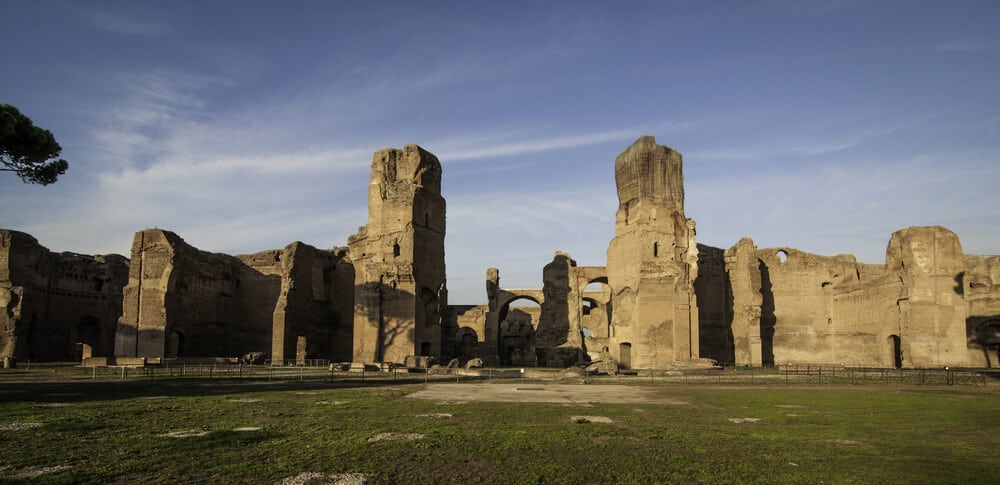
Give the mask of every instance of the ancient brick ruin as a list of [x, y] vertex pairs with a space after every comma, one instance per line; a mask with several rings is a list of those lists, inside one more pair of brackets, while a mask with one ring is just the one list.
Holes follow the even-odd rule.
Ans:
[[30, 235], [16, 231], [0, 230], [0, 357], [14, 357], [21, 360], [50, 361], [71, 361], [95, 355], [110, 355], [113, 350], [116, 325], [122, 310], [122, 290], [127, 279], [129, 261], [120, 255], [88, 256], [71, 253], [52, 253]]
[[696, 243], [695, 222], [685, 216], [682, 155], [644, 135], [615, 158], [614, 170], [619, 199], [614, 236], [608, 247], [606, 266], [581, 266], [561, 251], [542, 270], [542, 288], [503, 289], [498, 268], [487, 268], [485, 305], [448, 305], [444, 257], [445, 201], [441, 193], [441, 165], [434, 155], [415, 145], [375, 152], [371, 167], [368, 222], [347, 240], [347, 248], [319, 249], [296, 241], [282, 249], [237, 256], [200, 252], [169, 231], [154, 229], [136, 232], [130, 261], [117, 255], [89, 257], [68, 253], [52, 254], [27, 234], [0, 230], [0, 357], [57, 361], [93, 356], [154, 362], [169, 359], [233, 357], [257, 351], [276, 362], [303, 364], [307, 359], [416, 365], [478, 358], [491, 365], [558, 366], [600, 361], [602, 368], [666, 368], [715, 362], [732, 365], [830, 364], [885, 367], [1000, 367], [1000, 256], [966, 256], [956, 235], [941, 227], [907, 227], [891, 235], [883, 265], [858, 263], [852, 255], [820, 256], [788, 248], [758, 248], [746, 237], [727, 250]]

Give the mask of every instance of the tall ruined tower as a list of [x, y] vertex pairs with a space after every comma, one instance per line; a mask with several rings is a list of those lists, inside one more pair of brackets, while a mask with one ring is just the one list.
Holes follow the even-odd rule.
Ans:
[[684, 196], [681, 154], [668, 147], [656, 144], [654, 136], [642, 136], [622, 152], [615, 160], [615, 177], [620, 203], [616, 215], [615, 235], [609, 246], [607, 254], [608, 283], [614, 294], [610, 351], [624, 367], [650, 368], [698, 357], [699, 352], [697, 310], [693, 283], [697, 275], [697, 249], [695, 238], [694, 221], [686, 218], [684, 212]]
[[447, 304], [444, 251], [445, 223], [445, 202], [441, 195], [441, 165], [435, 156], [416, 145], [407, 145], [402, 149], [383, 149], [375, 152], [372, 163], [368, 202], [369, 214], [368, 223], [349, 239], [350, 254], [355, 266], [354, 362], [402, 362], [407, 355], [441, 356], [441, 314]]

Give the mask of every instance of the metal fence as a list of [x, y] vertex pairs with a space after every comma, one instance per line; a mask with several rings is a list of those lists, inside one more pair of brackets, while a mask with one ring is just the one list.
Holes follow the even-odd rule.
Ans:
[[692, 384], [759, 385], [766, 384], [803, 385], [985, 385], [990, 382], [1000, 380], [1000, 369], [894, 369], [865, 367], [788, 365], [779, 367], [730, 367], [690, 370], [647, 370], [633, 371], [629, 375], [608, 377], [623, 382], [642, 380]]
[[984, 386], [991, 382], [1000, 382], [1000, 369], [896, 369], [861, 367], [820, 366], [740, 367], [674, 370], [627, 370], [615, 375], [574, 375], [558, 369], [545, 370], [537, 369], [526, 376], [517, 369], [442, 369], [432, 373], [422, 369], [407, 369], [403, 367], [345, 366], [317, 361], [295, 366], [294, 361], [256, 365], [248, 365], [235, 362], [164, 362], [159, 365], [135, 366], [102, 366], [84, 367], [67, 363], [38, 365], [32, 362], [35, 372], [52, 372], [76, 379], [107, 380], [171, 380], [176, 379], [334, 382], [338, 381], [407, 382], [459, 382], [504, 380], [549, 381], [568, 378], [572, 381], [629, 383], [660, 382], [673, 384], [772, 385], [872, 385], [894, 386], [926, 385], [941, 386], [966, 385]]

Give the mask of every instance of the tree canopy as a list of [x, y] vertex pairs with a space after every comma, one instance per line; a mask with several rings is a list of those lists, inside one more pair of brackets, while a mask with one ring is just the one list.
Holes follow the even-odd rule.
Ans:
[[0, 162], [3, 166], [0, 171], [14, 172], [26, 183], [46, 185], [56, 182], [59, 175], [64, 174], [68, 168], [68, 161], [57, 158], [62, 150], [50, 131], [36, 126], [16, 108], [8, 104], [0, 104]]

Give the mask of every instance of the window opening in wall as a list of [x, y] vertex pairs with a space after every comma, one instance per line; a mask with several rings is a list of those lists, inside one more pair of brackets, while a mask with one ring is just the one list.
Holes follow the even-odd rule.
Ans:
[[422, 356], [430, 356], [432, 351], [432, 344], [429, 342], [422, 342], [421, 344], [420, 351]]
[[393, 255], [394, 257], [398, 257], [400, 256], [401, 250], [400, 246], [397, 241], [393, 246]]
[[427, 212], [425, 212], [425, 219], [424, 223], [425, 227], [429, 227], [429, 213]]
[[788, 258], [788, 252], [784, 250], [777, 250], [776, 255], [782, 264], [786, 262]]
[[658, 242], [654, 242], [653, 247], [653, 255], [654, 257], [658, 257]]

